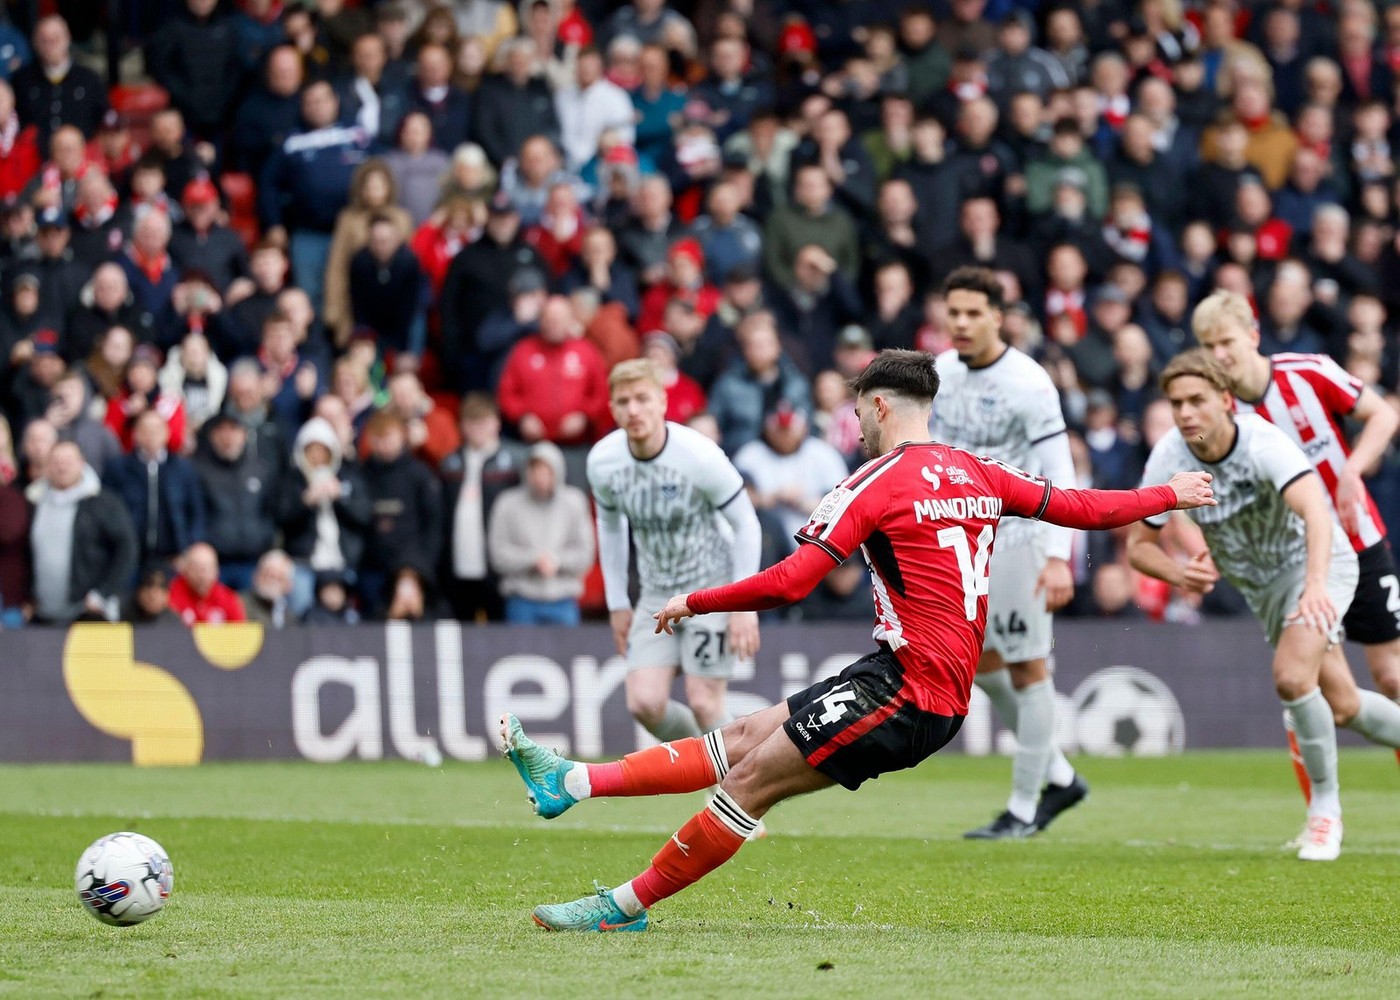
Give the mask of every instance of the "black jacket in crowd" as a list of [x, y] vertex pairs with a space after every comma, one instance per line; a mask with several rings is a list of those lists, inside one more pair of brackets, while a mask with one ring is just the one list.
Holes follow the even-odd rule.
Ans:
[[546, 265], [536, 250], [524, 241], [520, 234], [511, 243], [497, 244], [488, 234], [461, 250], [449, 266], [441, 298], [442, 359], [449, 376], [458, 381], [458, 388], [466, 387], [462, 372], [469, 364], [476, 350], [476, 333], [483, 319], [496, 308], [509, 305], [508, 283], [515, 272], [528, 266], [548, 274]]
[[439, 482], [427, 465], [406, 452], [397, 459], [387, 463], [372, 457], [364, 466], [363, 475], [372, 506], [372, 516], [362, 568], [367, 571], [391, 573], [403, 568], [412, 568], [429, 580], [433, 580], [442, 536], [442, 500]]
[[349, 271], [350, 295], [355, 326], [368, 326], [377, 333], [380, 346], [400, 352], [407, 348], [411, 327], [426, 305], [428, 290], [427, 281], [416, 256], [407, 245], [402, 245], [385, 265], [381, 265], [367, 248], [361, 249], [351, 259]]
[[193, 460], [203, 486], [207, 503], [207, 540], [219, 553], [222, 559], [231, 562], [253, 561], [272, 548], [277, 528], [276, 512], [279, 493], [278, 468], [247, 448], [235, 462], [227, 462], [216, 455], [211, 448]]
[[73, 525], [72, 558], [69, 585], [69, 602], [80, 605], [88, 593], [95, 592], [105, 597], [125, 598], [137, 571], [138, 548], [133, 528], [124, 505], [116, 494], [103, 490], [78, 502]]
[[242, 91], [243, 68], [238, 35], [232, 19], [219, 13], [200, 19], [185, 9], [162, 23], [147, 43], [145, 63], [156, 81], [170, 93], [173, 105], [180, 110], [189, 128], [200, 136], [221, 133]]

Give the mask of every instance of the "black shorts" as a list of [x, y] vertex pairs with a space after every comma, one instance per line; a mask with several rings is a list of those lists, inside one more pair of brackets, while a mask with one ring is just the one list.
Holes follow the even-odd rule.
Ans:
[[1388, 542], [1383, 540], [1358, 553], [1359, 577], [1353, 601], [1343, 621], [1347, 639], [1366, 645], [1384, 644], [1400, 637], [1400, 581]]
[[864, 781], [888, 772], [914, 767], [953, 739], [963, 722], [963, 716], [945, 716], [923, 711], [913, 703], [901, 666], [889, 648], [883, 647], [845, 668], [840, 674], [820, 681], [786, 700], [790, 715], [783, 728], [810, 766], [852, 791]]

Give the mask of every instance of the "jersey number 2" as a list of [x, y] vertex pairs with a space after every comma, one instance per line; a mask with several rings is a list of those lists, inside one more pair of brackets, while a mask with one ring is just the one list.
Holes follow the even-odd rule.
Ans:
[[962, 580], [965, 616], [969, 621], [977, 618], [977, 598], [989, 592], [989, 565], [990, 549], [994, 534], [992, 526], [986, 524], [977, 536], [975, 554], [970, 546], [968, 531], [960, 527], [948, 527], [939, 530], [936, 536], [940, 547], [953, 549], [957, 560]]

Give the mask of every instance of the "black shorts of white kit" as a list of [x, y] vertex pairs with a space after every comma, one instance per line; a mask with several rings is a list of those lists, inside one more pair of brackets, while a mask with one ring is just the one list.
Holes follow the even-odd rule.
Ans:
[[810, 766], [852, 791], [863, 782], [889, 772], [913, 767], [947, 744], [957, 734], [964, 717], [944, 716], [924, 711], [915, 706], [901, 666], [890, 648], [885, 646], [853, 663], [836, 676], [827, 678], [788, 698], [789, 717], [783, 728]]
[[1358, 553], [1359, 577], [1353, 601], [1343, 621], [1347, 639], [1366, 645], [1384, 644], [1400, 637], [1400, 579], [1388, 541], [1382, 540]]

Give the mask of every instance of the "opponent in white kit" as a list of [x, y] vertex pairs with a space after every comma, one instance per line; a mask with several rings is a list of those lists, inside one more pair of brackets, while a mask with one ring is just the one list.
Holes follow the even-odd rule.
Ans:
[[[661, 377], [650, 360], [620, 362], [610, 373], [610, 407], [618, 428], [598, 442], [587, 457], [587, 475], [597, 508], [600, 558], [612, 628], [619, 652], [628, 657], [627, 705], [634, 718], [662, 742], [700, 736], [732, 720], [726, 709], [726, 688], [735, 660], [752, 657], [758, 651], [759, 633], [756, 614], [713, 615], [687, 620], [671, 634], [656, 634], [653, 617], [673, 594], [730, 583], [759, 571], [760, 526], [742, 478], [718, 446], [695, 430], [665, 420], [666, 395]], [[629, 527], [638, 558], [639, 599], [634, 609], [629, 597]], [[688, 706], [670, 698], [677, 671], [682, 672]]]
[[1170, 515], [1155, 516], [1133, 526], [1128, 547], [1131, 564], [1140, 571], [1185, 589], [1203, 592], [1215, 582], [1216, 568], [1239, 590], [1262, 625], [1275, 653], [1272, 667], [1275, 688], [1293, 728], [1313, 790], [1298, 856], [1305, 860], [1335, 860], [1341, 849], [1342, 827], [1337, 768], [1336, 724], [1344, 725], [1382, 746], [1400, 745], [1400, 707], [1376, 692], [1358, 691], [1340, 647], [1343, 619], [1352, 602], [1358, 579], [1358, 559], [1329, 502], [1322, 481], [1306, 454], [1280, 429], [1254, 414], [1234, 415], [1230, 376], [1203, 348], [1177, 355], [1162, 373], [1161, 385], [1171, 404], [1176, 428], [1162, 437], [1150, 453], [1142, 484], [1163, 484], [1179, 471], [1204, 468], [1212, 474], [1217, 506], [1188, 513], [1203, 533], [1210, 550], [1183, 566], [1158, 544]]
[[[975, 679], [1019, 741], [1013, 768], [1013, 789], [1006, 810], [986, 826], [969, 832], [966, 837], [984, 839], [1032, 836], [1086, 796], [1088, 787], [1054, 744], [1055, 693], [1046, 661], [1052, 647], [1052, 614], [1073, 598], [1073, 577], [1069, 565], [1071, 530], [1031, 519], [1008, 518], [1002, 521], [992, 555], [986, 638]], [[995, 275], [985, 268], [967, 267], [952, 271], [943, 288], [954, 347], [936, 358], [941, 386], [933, 408], [932, 437], [948, 444], [1042, 476], [1066, 487], [1076, 479], [1058, 393], [1046, 372], [1031, 357], [1001, 341], [1002, 292]]]

